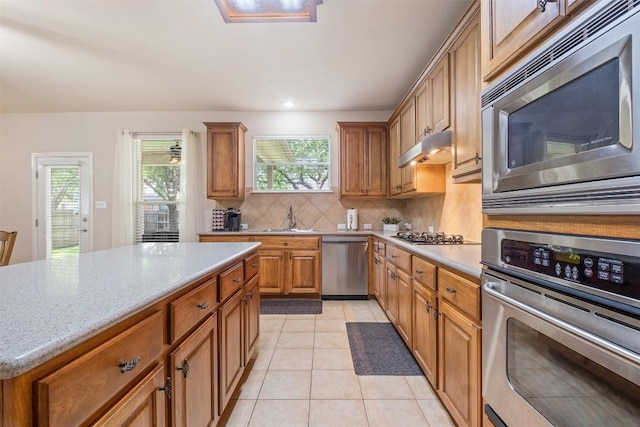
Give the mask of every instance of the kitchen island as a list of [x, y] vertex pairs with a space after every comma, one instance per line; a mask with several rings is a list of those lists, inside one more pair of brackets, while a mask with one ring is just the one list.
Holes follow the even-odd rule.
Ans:
[[[165, 398], [155, 398], [156, 404], [148, 408], [156, 418], [171, 414], [173, 425], [181, 425], [183, 421], [217, 420], [251, 353], [258, 336], [259, 306], [257, 249], [260, 243], [222, 243], [216, 244], [179, 243], [175, 244], [145, 244], [92, 252], [70, 257], [11, 265], [0, 269], [0, 424], [5, 426], [22, 425], [72, 425], [94, 420], [123, 420], [123, 409], [132, 410], [127, 399], [148, 379], [160, 379], [160, 386], [166, 390], [165, 377], [173, 380], [172, 411], [165, 411]], [[187, 359], [191, 365], [191, 382], [198, 390], [209, 389], [208, 402], [198, 402], [196, 407], [180, 407], [178, 387], [189, 388]], [[178, 363], [183, 369], [179, 379], [171, 365], [164, 369], [165, 363]], [[220, 365], [220, 393], [218, 389], [218, 361]], [[218, 330], [227, 342], [221, 340], [218, 349]], [[208, 372], [196, 372], [208, 365]]]

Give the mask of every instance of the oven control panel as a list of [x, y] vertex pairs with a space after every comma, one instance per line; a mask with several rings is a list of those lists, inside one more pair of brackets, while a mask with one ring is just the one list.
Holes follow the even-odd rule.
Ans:
[[602, 252], [590, 251], [555, 245], [545, 244], [539, 244], [516, 240], [504, 239], [501, 245], [501, 260], [506, 264], [543, 274], [552, 278], [561, 279], [640, 300], [640, 256], [624, 256]]

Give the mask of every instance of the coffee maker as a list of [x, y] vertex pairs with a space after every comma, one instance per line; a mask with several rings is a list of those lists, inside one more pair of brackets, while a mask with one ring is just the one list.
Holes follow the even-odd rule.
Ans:
[[239, 231], [240, 227], [241, 217], [240, 210], [235, 208], [228, 208], [225, 213], [224, 228], [225, 231]]

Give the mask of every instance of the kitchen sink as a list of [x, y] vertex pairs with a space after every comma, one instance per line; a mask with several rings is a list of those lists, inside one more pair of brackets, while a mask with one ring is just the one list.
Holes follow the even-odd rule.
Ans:
[[304, 233], [315, 232], [318, 230], [312, 229], [264, 229], [263, 232], [285, 232], [290, 233], [288, 232], [295, 233]]

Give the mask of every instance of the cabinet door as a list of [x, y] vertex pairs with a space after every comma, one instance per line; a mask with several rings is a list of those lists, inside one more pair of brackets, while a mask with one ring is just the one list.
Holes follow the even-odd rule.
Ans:
[[390, 320], [394, 325], [397, 324], [398, 314], [398, 297], [396, 268], [387, 261], [385, 266], [386, 274], [386, 313]]
[[397, 278], [396, 280], [397, 286], [398, 304], [397, 327], [399, 333], [409, 348], [411, 347], [412, 337], [412, 301], [411, 303], [412, 293], [411, 280], [409, 275], [398, 268], [396, 271]]
[[450, 124], [450, 94], [449, 71], [449, 57], [446, 53], [439, 62], [429, 74], [428, 78], [429, 96], [428, 95], [427, 110], [428, 124], [432, 133], [447, 129]]
[[244, 361], [246, 365], [253, 354], [259, 341], [260, 309], [260, 301], [259, 282], [258, 277], [254, 277], [245, 285], [244, 308], [244, 328], [245, 344]]
[[285, 265], [284, 260], [284, 252], [280, 250], [259, 250], [259, 270], [260, 292], [265, 293], [276, 293], [280, 294], [284, 293], [284, 279], [285, 281], [284, 269]]
[[390, 176], [389, 180], [391, 196], [398, 195], [402, 193], [402, 169], [398, 168], [396, 161], [400, 154], [400, 129], [399, 120], [397, 119], [391, 123], [389, 132], [390, 150], [390, 157], [389, 172]]
[[204, 426], [216, 424], [218, 416], [217, 395], [218, 372], [217, 365], [217, 315], [213, 315], [206, 321], [170, 354], [169, 374], [171, 378], [173, 387], [172, 400], [172, 425], [177, 427], [184, 426]]
[[484, 80], [488, 81], [494, 78], [509, 64], [540, 41], [558, 24], [564, 19], [562, 1], [547, 1], [543, 12], [538, 1], [528, 0], [482, 0], [481, 6], [484, 32], [483, 41], [483, 60]]
[[413, 340], [411, 348], [414, 356], [416, 360], [421, 367], [426, 377], [435, 389], [437, 385], [437, 306], [436, 293], [424, 287], [414, 280], [413, 283]]
[[240, 123], [205, 123], [207, 130], [207, 197], [211, 199], [234, 200], [244, 200], [244, 182], [245, 178], [244, 167], [244, 149], [246, 128]]
[[[415, 137], [415, 106], [414, 102], [410, 102], [403, 110], [400, 115], [400, 155], [407, 151], [414, 146], [416, 142]], [[415, 191], [415, 165], [410, 165], [402, 168], [402, 191], [403, 193]]]
[[340, 191], [342, 197], [359, 196], [364, 194], [363, 181], [362, 173], [365, 162], [363, 149], [365, 138], [365, 127], [349, 127], [345, 126], [341, 127], [340, 138]]
[[480, 426], [481, 418], [481, 376], [480, 327], [459, 312], [445, 301], [440, 300], [439, 343], [438, 372], [438, 394], [451, 415], [458, 425], [476, 427]]
[[[480, 36], [478, 19], [474, 19], [461, 35], [452, 48], [451, 53], [451, 58], [453, 74], [453, 100], [454, 107], [452, 145], [452, 175], [455, 180], [464, 176], [470, 177], [472, 173], [474, 180], [479, 180], [481, 167], [480, 94], [481, 85], [480, 78]], [[510, 2], [501, 2], [501, 4]]]
[[122, 399], [92, 425], [96, 427], [123, 426], [121, 427], [144, 427], [165, 426], [165, 407], [167, 398], [164, 391], [165, 384], [164, 369], [163, 363], [158, 366], [141, 381]]
[[374, 257], [374, 264], [375, 284], [374, 289], [375, 295], [379, 303], [383, 310], [386, 310], [386, 275], [385, 260], [380, 256], [376, 254]]
[[366, 134], [366, 138], [364, 146], [364, 166], [363, 177], [366, 197], [386, 197], [387, 193], [387, 132], [386, 127], [368, 127]]
[[309, 294], [318, 294], [320, 291], [320, 272], [319, 251], [297, 250], [295, 251], [288, 251], [289, 265], [287, 286], [286, 293]]
[[244, 356], [244, 326], [243, 322], [244, 306], [243, 300], [244, 296], [244, 292], [238, 292], [226, 303], [219, 309], [218, 313], [219, 317], [220, 353], [220, 407], [222, 412], [231, 398], [232, 394], [240, 380], [245, 367]]
[[430, 94], [430, 90], [429, 86], [430, 84], [428, 76], [417, 89], [415, 97], [415, 112], [416, 122], [415, 124], [416, 134], [415, 138], [417, 143], [426, 135], [432, 132], [432, 121], [429, 115], [429, 106], [430, 102], [429, 98]]

